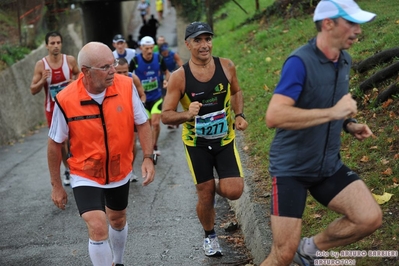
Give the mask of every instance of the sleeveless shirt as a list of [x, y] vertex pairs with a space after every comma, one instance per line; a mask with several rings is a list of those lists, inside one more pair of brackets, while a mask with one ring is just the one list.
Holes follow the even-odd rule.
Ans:
[[62, 64], [60, 68], [54, 69], [51, 68], [45, 57], [41, 59], [43, 60], [45, 70], [51, 69], [51, 76], [47, 78], [47, 81], [44, 86], [45, 92], [45, 110], [48, 112], [52, 112], [54, 108], [54, 98], [57, 93], [67, 86], [72, 75], [72, 71], [69, 67], [66, 54], [62, 54]]
[[213, 57], [215, 64], [215, 71], [213, 76], [209, 81], [205, 82], [198, 81], [193, 75], [190, 69], [188, 62], [183, 65], [185, 73], [185, 92], [180, 102], [184, 110], [187, 111], [191, 102], [197, 101], [203, 104], [194, 120], [183, 123], [182, 138], [183, 142], [189, 146], [193, 146], [208, 145], [210, 142], [215, 143], [220, 143], [220, 147], [229, 143], [234, 139], [235, 135], [233, 128], [234, 121], [232, 117], [230, 84], [223, 70], [219, 57]]

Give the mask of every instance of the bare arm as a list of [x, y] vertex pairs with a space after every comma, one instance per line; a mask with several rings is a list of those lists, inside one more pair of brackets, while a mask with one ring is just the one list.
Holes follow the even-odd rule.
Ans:
[[189, 110], [180, 112], [177, 112], [177, 107], [181, 97], [184, 93], [185, 89], [185, 82], [184, 69], [180, 68], [170, 75], [170, 76], [165, 97], [164, 99], [162, 112], [161, 115], [161, 119], [164, 124], [170, 124], [177, 125], [183, 123], [192, 119], [198, 114], [202, 104], [198, 102], [192, 102], [189, 107]]
[[[238, 79], [236, 73], [236, 69], [233, 62], [230, 59], [220, 58], [225, 73], [227, 78], [229, 79], [231, 92], [231, 102], [232, 108], [235, 114], [239, 114], [244, 112], [243, 111], [244, 105], [242, 92], [239, 85]], [[238, 130], [244, 130], [247, 128], [248, 124], [246, 120], [243, 117], [239, 116], [235, 118], [235, 128]]]
[[174, 59], [177, 65], [180, 67], [184, 64], [182, 60], [178, 54], [176, 52], [174, 55]]
[[[142, 147], [143, 155], [152, 155], [153, 153], [152, 132], [149, 121], [148, 121], [143, 124], [139, 125], [134, 125], [136, 126], [139, 139], [141, 147]], [[143, 158], [143, 162], [141, 168], [142, 172], [142, 176], [144, 180], [142, 184], [145, 186], [149, 184], [154, 180], [155, 174], [154, 164], [152, 160], [148, 158]]]
[[133, 82], [137, 89], [140, 99], [143, 103], [146, 102], [146, 96], [140, 80], [137, 75], [136, 76], [133, 72], [132, 74]]
[[171, 72], [170, 74], [169, 70], [167, 70], [164, 72], [165, 78], [163, 80], [163, 85], [162, 83], [163, 88], [167, 90], [168, 84], [170, 78]]
[[72, 70], [73, 77], [70, 79], [76, 80], [80, 72], [80, 70], [79, 68], [76, 60], [74, 56], [68, 55], [67, 58], [69, 66]]
[[62, 159], [62, 154], [61, 150], [64, 143], [58, 143], [48, 137], [48, 148], [47, 153], [48, 165], [50, 174], [50, 178], [52, 187], [52, 199], [55, 205], [60, 209], [64, 210], [66, 205], [68, 201], [67, 195], [61, 181], [60, 174], [60, 167]]
[[310, 127], [322, 124], [330, 121], [343, 119], [357, 113], [357, 108], [356, 101], [352, 99], [352, 95], [348, 93], [339, 100], [335, 106], [323, 109], [302, 109], [294, 106], [295, 103], [293, 99], [287, 96], [276, 94], [273, 95], [266, 112], [266, 123], [269, 128], [279, 128], [291, 130], [296, 130]]
[[348, 123], [346, 128], [356, 139], [361, 141], [373, 135], [372, 131], [370, 129], [366, 124], [354, 123], [350, 122], [352, 123]]
[[168, 71], [170, 70], [166, 70], [164, 73], [165, 77], [165, 80], [168, 82], [170, 78], [171, 73]]
[[40, 92], [47, 81], [46, 80], [51, 74], [50, 70], [45, 70], [44, 68], [44, 64], [42, 60], [40, 60], [36, 62], [36, 63], [32, 80], [30, 87], [30, 92], [31, 90], [32, 95], [34, 95]]

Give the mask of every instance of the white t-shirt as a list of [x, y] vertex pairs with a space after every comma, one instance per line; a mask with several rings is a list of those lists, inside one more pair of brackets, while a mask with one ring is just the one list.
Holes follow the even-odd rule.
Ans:
[[113, 53], [115, 59], [122, 58], [122, 57], [126, 59], [129, 65], [131, 61], [135, 56], [136, 54], [136, 50], [129, 48], [125, 48], [125, 54], [123, 55], [118, 54], [117, 50], [114, 50]]
[[[48, 136], [53, 140], [58, 143], [62, 143], [68, 138], [69, 128], [63, 115], [57, 104], [55, 104], [52, 119], [51, 127], [50, 127]], [[89, 186], [103, 188], [111, 188], [118, 187], [127, 183], [130, 178], [131, 172], [122, 180], [117, 182], [112, 182], [108, 184], [102, 185], [92, 180], [75, 175], [71, 174], [70, 178], [72, 188], [80, 186]], [[141, 101], [136, 88], [132, 81], [133, 91], [132, 96], [133, 108], [135, 124], [140, 125], [144, 123], [148, 120], [148, 116], [146, 111]], [[89, 96], [94, 100], [100, 104], [102, 104], [106, 91], [105, 89], [102, 93], [98, 94], [92, 94], [88, 92]]]

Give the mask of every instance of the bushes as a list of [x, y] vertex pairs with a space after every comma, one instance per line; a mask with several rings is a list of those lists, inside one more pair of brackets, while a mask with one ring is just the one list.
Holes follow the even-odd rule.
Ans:
[[24, 58], [25, 56], [26, 55], [30, 53], [30, 49], [26, 47], [15, 46], [8, 44], [4, 44], [0, 46], [0, 61], [3, 61], [3, 64], [0, 64], [0, 71], [7, 67]]

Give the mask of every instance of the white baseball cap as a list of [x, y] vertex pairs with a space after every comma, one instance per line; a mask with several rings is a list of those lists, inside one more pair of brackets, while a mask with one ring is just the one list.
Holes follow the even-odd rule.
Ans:
[[314, 13], [313, 21], [317, 21], [322, 20], [328, 18], [332, 19], [341, 17], [345, 19], [354, 23], [360, 24], [368, 22], [373, 20], [376, 16], [376, 14], [366, 11], [362, 10], [355, 1], [351, 0], [321, 0], [317, 6]]
[[147, 45], [154, 45], [155, 43], [153, 38], [149, 36], [146, 36], [142, 38], [140, 42], [140, 45], [144, 46]]

